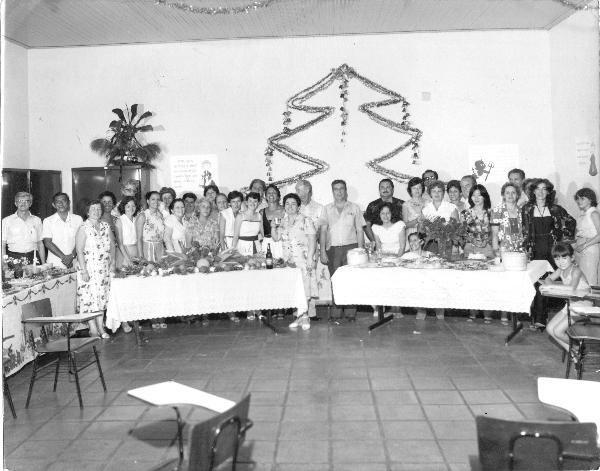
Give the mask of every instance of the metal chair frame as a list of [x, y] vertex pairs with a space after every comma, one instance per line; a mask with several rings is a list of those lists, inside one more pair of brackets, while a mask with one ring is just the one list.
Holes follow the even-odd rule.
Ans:
[[[30, 320], [30, 313], [41, 311], [41, 317], [48, 317], [47, 325], [58, 323], [66, 326], [66, 346], [61, 346], [62, 340], [51, 341], [44, 325], [40, 326], [40, 336], [42, 340], [42, 347], [37, 346], [31, 330], [26, 335], [36, 352], [33, 364], [25, 408], [29, 407], [34, 385], [39, 371], [53, 365], [56, 365], [53, 384], [53, 392], [56, 391], [61, 361], [61, 354], [67, 354], [68, 374], [74, 376], [79, 404], [80, 408], [84, 408], [79, 377], [79, 372], [96, 363], [104, 393], [107, 389], [96, 346], [92, 345], [101, 339], [97, 337], [71, 339], [69, 325], [81, 321], [76, 319], [65, 322], [64, 318], [53, 321], [51, 305], [48, 297], [24, 305], [22, 309], [22, 323], [27, 324], [39, 324], [39, 322]], [[79, 349], [91, 344], [94, 358], [82, 366], [78, 365], [75, 356]], [[40, 360], [55, 354], [55, 358], [40, 367]]]

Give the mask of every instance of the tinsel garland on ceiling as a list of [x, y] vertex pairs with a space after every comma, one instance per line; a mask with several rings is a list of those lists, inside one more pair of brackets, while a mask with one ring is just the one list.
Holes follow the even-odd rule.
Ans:
[[[268, 181], [278, 186], [290, 185], [302, 179], [306, 179], [325, 172], [329, 169], [329, 163], [298, 151], [285, 144], [285, 140], [310, 128], [330, 117], [335, 111], [335, 106], [311, 106], [303, 103], [307, 100], [325, 90], [335, 82], [339, 82], [340, 97], [342, 101], [341, 110], [342, 143], [346, 134], [345, 128], [349, 115], [346, 106], [348, 99], [348, 84], [351, 79], [355, 79], [367, 87], [389, 97], [388, 99], [364, 103], [357, 108], [375, 122], [407, 137], [399, 146], [387, 153], [368, 161], [365, 165], [380, 175], [402, 182], [407, 181], [411, 176], [382, 166], [381, 163], [392, 158], [410, 146], [414, 164], [419, 163], [419, 141], [423, 133], [409, 123], [408, 102], [403, 96], [359, 74], [350, 66], [343, 64], [314, 84], [301, 91], [287, 100], [287, 108], [284, 114], [283, 131], [268, 138], [265, 153], [265, 161]], [[272, 173], [273, 158], [276, 151], [289, 158], [309, 165], [315, 168], [295, 175], [274, 181]], [[404, 118], [399, 122], [385, 117], [374, 111], [374, 109], [401, 103]], [[291, 127], [292, 111], [293, 110], [319, 115], [317, 117], [296, 127]]]

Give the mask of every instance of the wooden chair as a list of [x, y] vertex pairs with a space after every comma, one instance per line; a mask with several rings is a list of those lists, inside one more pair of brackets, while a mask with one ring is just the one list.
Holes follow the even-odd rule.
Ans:
[[595, 469], [600, 461], [600, 455], [597, 444], [597, 426], [592, 423], [564, 422], [535, 422], [503, 420], [479, 415], [476, 419], [480, 464], [482, 471], [528, 470]]
[[[95, 343], [99, 341], [100, 337], [70, 338], [70, 325], [74, 323], [86, 322], [95, 318], [101, 314], [92, 314], [61, 316], [52, 316], [52, 310], [49, 298], [39, 300], [28, 303], [22, 306], [22, 321], [25, 326], [25, 340], [35, 350], [36, 354], [33, 364], [32, 373], [25, 407], [28, 408], [38, 371], [49, 366], [55, 365], [53, 392], [56, 390], [61, 360], [61, 356], [66, 356], [68, 364], [68, 373], [74, 376], [80, 408], [83, 408], [83, 404], [79, 376], [79, 372], [95, 363], [97, 366], [103, 389], [107, 390]], [[76, 356], [87, 346], [92, 346], [94, 359], [79, 367], [76, 361]], [[62, 324], [60, 331], [51, 329], [53, 324]]]
[[[569, 351], [567, 357], [567, 363], [565, 377], [568, 380], [572, 364], [574, 361], [578, 380], [582, 379], [584, 367], [584, 363], [588, 360], [593, 359], [597, 360], [600, 359], [600, 324], [582, 322], [578, 322], [571, 325], [566, 332], [569, 338]], [[590, 349], [590, 347], [595, 347], [595, 350]]]
[[187, 462], [181, 463], [179, 459], [174, 459], [155, 467], [152, 471], [180, 470], [193, 471], [211, 471], [231, 457], [231, 470], [235, 471], [238, 453], [239, 449], [243, 442], [247, 431], [254, 424], [248, 418], [248, 414], [251, 394], [249, 394], [228, 410], [205, 421], [192, 426], [189, 435], [189, 450]]

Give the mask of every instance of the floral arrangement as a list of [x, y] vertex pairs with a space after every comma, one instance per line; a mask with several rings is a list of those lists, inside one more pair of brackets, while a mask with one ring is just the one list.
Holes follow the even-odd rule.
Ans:
[[439, 245], [444, 246], [452, 245], [455, 246], [463, 246], [467, 238], [468, 234], [467, 226], [464, 222], [460, 222], [452, 218], [447, 222], [445, 218], [438, 217], [433, 219], [425, 219], [421, 224], [420, 229], [425, 235], [425, 245], [431, 241], [436, 241]]

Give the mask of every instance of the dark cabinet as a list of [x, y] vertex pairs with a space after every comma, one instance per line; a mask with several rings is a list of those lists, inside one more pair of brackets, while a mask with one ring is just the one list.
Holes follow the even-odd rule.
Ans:
[[133, 179], [140, 182], [139, 194], [144, 195], [150, 188], [149, 170], [138, 166], [126, 166], [121, 168], [117, 167], [94, 167], [72, 168], [72, 195], [74, 212], [83, 216], [83, 210], [87, 202], [98, 197], [99, 194], [107, 190], [115, 194], [117, 201], [121, 199], [121, 184], [129, 179]]
[[2, 203], [1, 216], [3, 218], [15, 212], [14, 197], [19, 191], [27, 191], [33, 195], [33, 200], [30, 212], [43, 220], [55, 212], [52, 206], [52, 196], [56, 193], [62, 191], [61, 175], [61, 171], [49, 170], [21, 169], [14, 169], [8, 168], [2, 170], [2, 178], [3, 182], [2, 191]]

